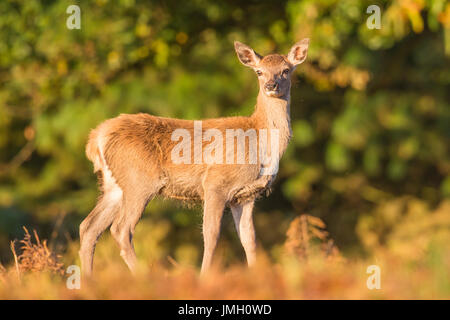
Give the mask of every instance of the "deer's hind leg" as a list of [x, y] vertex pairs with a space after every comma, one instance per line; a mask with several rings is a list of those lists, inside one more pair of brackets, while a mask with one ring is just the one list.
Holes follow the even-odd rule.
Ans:
[[131, 271], [134, 273], [136, 269], [136, 256], [133, 244], [133, 237], [137, 223], [138, 223], [149, 201], [157, 194], [164, 184], [162, 180], [155, 180], [150, 187], [141, 185], [129, 184], [135, 187], [129, 190], [124, 190], [124, 195], [122, 205], [111, 226], [111, 232], [120, 249], [120, 254]]
[[[111, 224], [116, 214], [120, 208], [122, 200], [122, 191], [111, 177], [107, 175], [110, 173], [105, 171], [106, 175], [102, 184], [103, 193], [100, 197], [95, 207], [87, 217], [83, 221], [80, 226], [80, 248], [79, 253], [83, 272], [85, 276], [89, 276], [92, 274], [93, 264], [93, 258], [97, 241], [100, 236]], [[99, 171], [103, 174], [103, 171]]]

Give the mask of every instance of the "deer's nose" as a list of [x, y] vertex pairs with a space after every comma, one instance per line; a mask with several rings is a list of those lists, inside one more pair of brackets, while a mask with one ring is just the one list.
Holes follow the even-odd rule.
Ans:
[[272, 91], [278, 89], [278, 83], [275, 81], [270, 81], [265, 84], [265, 89], [268, 91]]

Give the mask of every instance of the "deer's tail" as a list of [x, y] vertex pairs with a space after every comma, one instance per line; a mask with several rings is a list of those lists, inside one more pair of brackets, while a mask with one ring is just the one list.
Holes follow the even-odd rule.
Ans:
[[98, 127], [97, 129], [93, 129], [90, 133], [88, 141], [86, 147], [86, 155], [89, 160], [93, 163], [94, 167], [94, 173], [99, 172], [97, 171], [101, 170], [104, 165], [104, 160], [102, 152], [101, 147], [99, 144], [99, 132]]

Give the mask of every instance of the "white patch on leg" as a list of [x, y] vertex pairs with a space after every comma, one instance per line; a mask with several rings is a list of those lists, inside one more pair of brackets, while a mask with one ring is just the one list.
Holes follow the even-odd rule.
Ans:
[[113, 205], [122, 200], [123, 194], [123, 190], [120, 188], [112, 174], [112, 173], [107, 164], [104, 157], [103, 149], [104, 143], [104, 139], [103, 134], [100, 133], [98, 136], [98, 140], [97, 143], [101, 159], [102, 164], [103, 180], [104, 195], [111, 203]]

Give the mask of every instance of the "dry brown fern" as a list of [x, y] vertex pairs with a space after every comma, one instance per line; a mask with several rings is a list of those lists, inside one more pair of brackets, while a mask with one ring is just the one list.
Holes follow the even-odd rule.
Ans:
[[54, 253], [47, 247], [47, 239], [41, 242], [35, 230], [33, 232], [36, 243], [32, 243], [32, 238], [26, 227], [23, 227], [25, 234], [24, 239], [19, 241], [21, 251], [20, 255], [16, 256], [14, 245], [14, 242], [11, 243], [11, 248], [15, 257], [17, 270], [19, 274], [27, 271], [36, 272], [48, 271], [54, 274], [64, 275], [64, 271], [63, 264], [59, 262], [61, 256]]
[[329, 238], [329, 234], [326, 230], [326, 225], [320, 218], [304, 214], [302, 214], [291, 222], [286, 234], [287, 239], [285, 243], [285, 248], [288, 253], [302, 259], [307, 259], [310, 254], [316, 254], [318, 253], [323, 255], [327, 258], [333, 258], [339, 256], [339, 251], [335, 245], [333, 240]]

